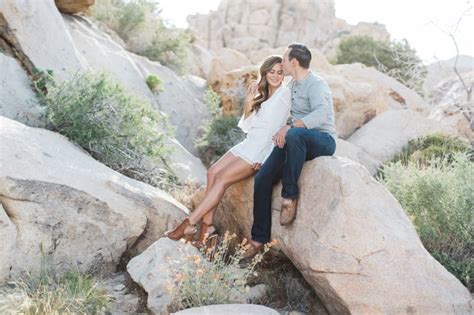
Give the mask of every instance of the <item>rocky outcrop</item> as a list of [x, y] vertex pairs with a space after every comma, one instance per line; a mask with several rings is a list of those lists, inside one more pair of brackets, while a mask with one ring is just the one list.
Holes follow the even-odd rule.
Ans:
[[[169, 309], [172, 305], [173, 299], [171, 288], [174, 288], [176, 279], [173, 271], [183, 264], [192, 263], [191, 258], [195, 255], [199, 255], [199, 251], [191, 245], [180, 242], [176, 242], [166, 238], [161, 238], [140, 255], [133, 258], [127, 265], [127, 270], [133, 280], [141, 286], [148, 293], [147, 305], [148, 309], [154, 314], [169, 314]], [[193, 269], [193, 266], [188, 267]]]
[[43, 113], [44, 115], [44, 109], [40, 107], [39, 103], [31, 87], [31, 82], [22, 68], [15, 59], [0, 52], [0, 115], [6, 117], [19, 121], [30, 126], [44, 126]]
[[267, 0], [241, 0], [237, 1], [223, 0], [216, 11], [212, 11], [208, 14], [199, 14], [188, 16], [189, 29], [196, 33], [198, 44], [212, 51], [222, 48], [232, 48], [250, 55], [249, 53], [266, 47], [274, 48], [284, 46], [296, 41], [306, 43], [309, 47], [324, 48], [324, 52], [333, 51], [336, 44], [334, 40], [339, 38], [343, 34], [369, 35], [378, 39], [388, 39], [389, 35], [384, 26], [379, 24], [362, 23], [357, 26], [350, 25], [335, 16], [335, 1], [305, 1], [283, 0], [278, 2]]
[[[279, 226], [279, 212], [281, 184], [277, 184], [273, 191], [273, 214], [272, 237], [279, 241], [280, 248], [299, 270], [331, 314], [469, 314], [472, 310], [470, 293], [463, 285], [428, 253], [420, 242], [415, 230], [400, 205], [386, 189], [371, 176], [364, 167], [348, 159], [335, 157], [322, 157], [305, 163], [300, 180], [300, 193], [297, 217], [290, 227]], [[252, 218], [252, 200], [253, 180], [249, 179], [231, 186], [227, 191], [216, 213], [216, 220], [221, 231], [228, 230], [249, 237]]]
[[455, 129], [441, 122], [430, 119], [419, 113], [409, 110], [389, 110], [379, 115], [354, 133], [347, 141], [361, 148], [372, 157], [380, 162], [384, 162], [389, 160], [402, 151], [409, 141], [416, 138], [439, 132], [449, 134], [458, 134]]
[[[200, 99], [201, 93], [196, 93], [184, 81], [168, 68], [163, 66], [157, 62], [153, 62], [144, 57], [130, 53], [113, 40], [88, 18], [75, 16], [64, 16], [65, 23], [81, 56], [90, 67], [97, 71], [105, 71], [110, 73], [126, 88], [136, 94], [150, 101], [154, 107], [167, 115], [170, 123], [176, 127], [175, 137], [191, 154], [197, 154], [195, 142], [199, 135], [204, 122], [209, 116], [208, 108]], [[163, 81], [163, 91], [159, 93], [153, 93], [146, 84], [147, 77], [152, 74], [157, 76]], [[200, 182], [205, 181], [205, 167], [195, 158], [190, 169], [194, 169], [193, 180]], [[179, 147], [175, 147], [177, 153], [183, 150]]]
[[[193, 246], [180, 241], [176, 242], [167, 238], [161, 238], [146, 249], [144, 252], [130, 260], [127, 266], [127, 270], [133, 280], [139, 284], [148, 294], [147, 305], [153, 314], [169, 314], [169, 311], [176, 307], [174, 291], [180, 278], [191, 272], [200, 268], [206, 272], [211, 270], [210, 263], [204, 258], [199, 250]], [[266, 290], [266, 285], [261, 284], [253, 287], [246, 292], [240, 292], [237, 290], [230, 291], [228, 298], [235, 303], [248, 303], [252, 300], [262, 298]], [[226, 271], [243, 277], [244, 270], [237, 267], [234, 269]], [[229, 308], [226, 305], [218, 309], [225, 310]], [[231, 313], [240, 313], [235, 310]], [[216, 314], [222, 314], [218, 310]], [[230, 266], [226, 268], [234, 268]]]
[[[128, 90], [148, 100], [160, 111], [159, 103], [164, 103], [162, 110], [171, 110], [167, 114], [172, 117], [169, 121], [176, 126], [178, 141], [182, 141], [185, 147], [170, 138], [168, 145], [174, 148], [173, 155], [178, 162], [172, 166], [181, 181], [189, 180], [202, 183], [206, 180], [206, 169], [199, 159], [191, 155], [188, 151], [197, 154], [193, 144], [199, 133], [204, 119], [209, 115], [206, 105], [200, 100], [199, 90], [190, 87], [191, 83], [183, 81], [168, 69], [150, 62], [150, 70], [144, 69], [147, 62], [141, 62], [140, 67], [133, 59], [133, 55], [116, 43], [103, 31], [87, 18], [76, 16], [61, 16], [52, 0], [40, 1], [26, 0], [22, 2], [8, 0], [0, 2], [0, 47], [8, 54], [16, 59], [32, 80], [34, 74], [32, 69], [52, 70], [55, 78], [63, 80], [80, 71], [88, 70], [109, 72]], [[12, 82], [2, 83], [2, 95], [8, 93], [5, 99], [1, 98], [2, 106], [1, 113], [7, 116], [35, 126], [34, 119], [40, 119], [40, 115], [35, 112], [35, 107], [24, 100], [31, 92], [19, 93], [25, 90], [24, 76], [19, 78], [17, 66], [1, 54], [2, 62], [8, 62], [8, 69], [0, 75], [13, 77]], [[162, 75], [167, 90], [161, 95], [152, 94], [145, 82], [147, 73], [153, 73], [161, 69], [158, 75]], [[185, 123], [172, 113], [178, 108], [181, 114], [188, 113], [193, 119]], [[12, 95], [11, 88], [20, 89]]]
[[37, 69], [44, 70], [53, 70], [54, 74], [57, 78], [64, 79], [69, 77], [77, 71], [83, 69], [85, 65], [75, 49], [71, 37], [66, 28], [63, 20], [55, 5], [53, 0], [36, 1], [26, 0], [19, 2], [15, 0], [4, 0], [0, 2], [0, 11], [3, 15], [13, 36], [16, 38], [22, 50], [29, 58]]
[[[456, 75], [451, 75], [438, 83], [431, 93], [432, 110], [429, 117], [436, 120], [454, 127], [461, 135], [474, 142], [474, 101], [471, 94], [471, 100], [468, 102], [467, 92], [462, 83]], [[472, 89], [474, 86], [474, 71], [465, 71], [462, 75], [465, 86]]]
[[81, 1], [75, 0], [55, 0], [55, 3], [59, 10], [63, 13], [70, 14], [81, 13], [85, 13], [89, 12], [91, 6], [93, 6], [95, 2], [95, 0], [79, 0]]
[[185, 214], [187, 210], [167, 194], [146, 184], [130, 179], [108, 168], [95, 160], [78, 147], [59, 134], [42, 129], [31, 128], [9, 119], [0, 116], [0, 147], [9, 149], [0, 151], [0, 232], [2, 239], [0, 250], [0, 281], [17, 276], [26, 270], [34, 272], [40, 269], [42, 254], [56, 266], [59, 272], [76, 266], [83, 271], [92, 269], [107, 270], [114, 270], [124, 253], [133, 249], [137, 252], [141, 251], [163, 234], [165, 230], [177, 224]]
[[378, 170], [382, 163], [371, 156], [362, 148], [356, 145], [342, 139], [337, 139], [335, 156], [347, 158], [364, 166], [365, 166], [371, 175], [375, 175], [378, 171]]

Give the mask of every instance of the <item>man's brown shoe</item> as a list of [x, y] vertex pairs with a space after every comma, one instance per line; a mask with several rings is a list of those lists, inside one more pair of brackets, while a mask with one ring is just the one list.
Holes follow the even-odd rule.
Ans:
[[252, 258], [264, 248], [264, 244], [254, 245], [251, 241], [249, 244], [248, 242], [248, 247], [246, 251], [242, 254], [242, 260], [248, 260]]
[[280, 214], [280, 224], [284, 226], [289, 225], [293, 222], [296, 217], [297, 198], [293, 199], [289, 199], [283, 198]]

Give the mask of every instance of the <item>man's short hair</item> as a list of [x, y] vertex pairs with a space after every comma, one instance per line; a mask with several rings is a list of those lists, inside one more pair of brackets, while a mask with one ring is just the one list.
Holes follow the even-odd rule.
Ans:
[[299, 43], [293, 43], [288, 46], [288, 48], [292, 48], [291, 49], [288, 56], [290, 61], [294, 58], [298, 61], [300, 66], [303, 68], [307, 69], [309, 68], [312, 56], [310, 51], [307, 47], [306, 45]]

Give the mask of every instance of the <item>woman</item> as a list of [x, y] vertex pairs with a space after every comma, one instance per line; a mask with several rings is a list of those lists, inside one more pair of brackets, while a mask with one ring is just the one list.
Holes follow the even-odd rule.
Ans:
[[238, 126], [247, 134], [246, 139], [232, 148], [214, 164], [208, 170], [206, 193], [200, 205], [178, 226], [174, 229], [165, 233], [168, 238], [175, 240], [184, 238], [188, 241], [192, 240], [198, 229], [197, 225], [201, 220], [200, 232], [197, 241], [193, 243], [197, 248], [201, 246], [206, 234], [211, 235], [216, 232], [213, 226], [213, 217], [216, 209], [227, 188], [233, 184], [254, 175], [273, 150], [274, 145], [272, 137], [285, 123], [289, 114], [291, 102], [291, 94], [289, 89], [282, 84], [283, 80], [282, 60], [281, 56], [270, 56], [265, 60], [260, 68], [260, 79], [257, 87], [258, 93], [248, 90], [244, 105], [244, 112]]

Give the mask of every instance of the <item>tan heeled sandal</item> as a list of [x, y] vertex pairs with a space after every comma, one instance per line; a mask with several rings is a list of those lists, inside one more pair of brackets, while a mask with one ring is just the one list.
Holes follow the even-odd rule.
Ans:
[[[172, 230], [165, 232], [165, 236], [171, 239], [176, 241], [181, 239], [183, 238], [187, 241], [185, 242], [190, 242], [193, 240], [194, 236], [197, 232], [197, 228], [196, 224], [192, 225], [192, 223], [191, 225], [188, 217], [184, 221], [173, 230]], [[186, 233], [187, 226], [192, 227], [192, 232], [187, 231], [189, 232]]]

